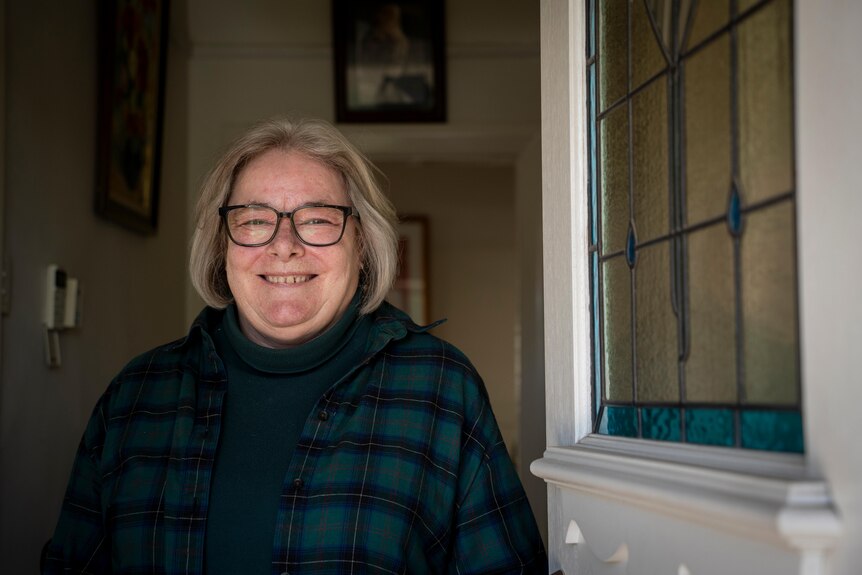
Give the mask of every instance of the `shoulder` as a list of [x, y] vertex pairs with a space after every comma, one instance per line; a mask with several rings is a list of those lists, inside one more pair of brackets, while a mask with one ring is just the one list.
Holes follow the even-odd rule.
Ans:
[[137, 355], [127, 362], [110, 383], [102, 402], [106, 407], [110, 406], [112, 411], [123, 411], [133, 403], [160, 401], [175, 401], [184, 376], [190, 374], [195, 380], [204, 372], [217, 370], [217, 364], [211, 339], [209, 335], [215, 321], [220, 321], [220, 312], [207, 308], [196, 319], [186, 336], [155, 347]]
[[380, 357], [386, 362], [389, 384], [429, 387], [452, 402], [461, 404], [461, 408], [470, 411], [482, 409], [482, 405], [488, 402], [488, 395], [481, 377], [477, 370], [466, 354], [453, 344], [429, 332], [443, 321], [424, 326], [417, 326], [406, 314], [386, 303], [374, 315], [375, 322], [388, 324], [388, 329], [396, 334], [380, 353]]

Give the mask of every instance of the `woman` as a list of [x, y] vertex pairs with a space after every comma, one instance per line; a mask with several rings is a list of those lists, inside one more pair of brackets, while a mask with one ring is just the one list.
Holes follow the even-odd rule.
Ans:
[[190, 264], [193, 283], [208, 305], [185, 338], [136, 357], [114, 380], [96, 406], [79, 449], [55, 534], [44, 552], [44, 573], [193, 573], [547, 573], [547, 562], [527, 500], [507, 455], [481, 380], [465, 356], [383, 301], [396, 273], [396, 212], [375, 183], [370, 163], [335, 129], [324, 122], [274, 120], [256, 126], [234, 144], [206, 178], [199, 203]]

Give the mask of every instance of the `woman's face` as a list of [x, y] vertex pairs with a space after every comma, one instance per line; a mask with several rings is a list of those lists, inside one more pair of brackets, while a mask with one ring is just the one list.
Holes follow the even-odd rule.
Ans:
[[[339, 243], [325, 247], [306, 246], [297, 239], [289, 221], [282, 220], [276, 238], [268, 245], [257, 247], [241, 247], [228, 240], [226, 259], [227, 280], [237, 306], [240, 326], [244, 334], [252, 341], [265, 347], [276, 348], [295, 346], [314, 338], [336, 322], [347, 308], [357, 288], [360, 268], [359, 232], [355, 218], [349, 217], [344, 235]], [[250, 162], [239, 174], [229, 200], [228, 205], [265, 204], [283, 212], [290, 212], [305, 204], [316, 203], [350, 206], [344, 182], [336, 171], [300, 153], [270, 150]]]

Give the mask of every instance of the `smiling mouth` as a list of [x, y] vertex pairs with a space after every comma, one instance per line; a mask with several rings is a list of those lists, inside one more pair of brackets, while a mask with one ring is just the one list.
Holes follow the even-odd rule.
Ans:
[[316, 276], [310, 275], [302, 275], [280, 276], [274, 276], [264, 275], [263, 277], [267, 282], [275, 284], [295, 284], [304, 283]]

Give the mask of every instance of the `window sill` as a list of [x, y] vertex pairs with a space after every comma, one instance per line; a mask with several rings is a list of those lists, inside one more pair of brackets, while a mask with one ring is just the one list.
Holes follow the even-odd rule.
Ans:
[[752, 538], [791, 550], [822, 551], [834, 546], [842, 531], [840, 521], [833, 508], [828, 486], [824, 481], [807, 475], [803, 456], [711, 448], [590, 435], [573, 447], [549, 447], [542, 458], [530, 465], [532, 473], [554, 486], [584, 495], [610, 500], [653, 513], [704, 526], [740, 537]]

